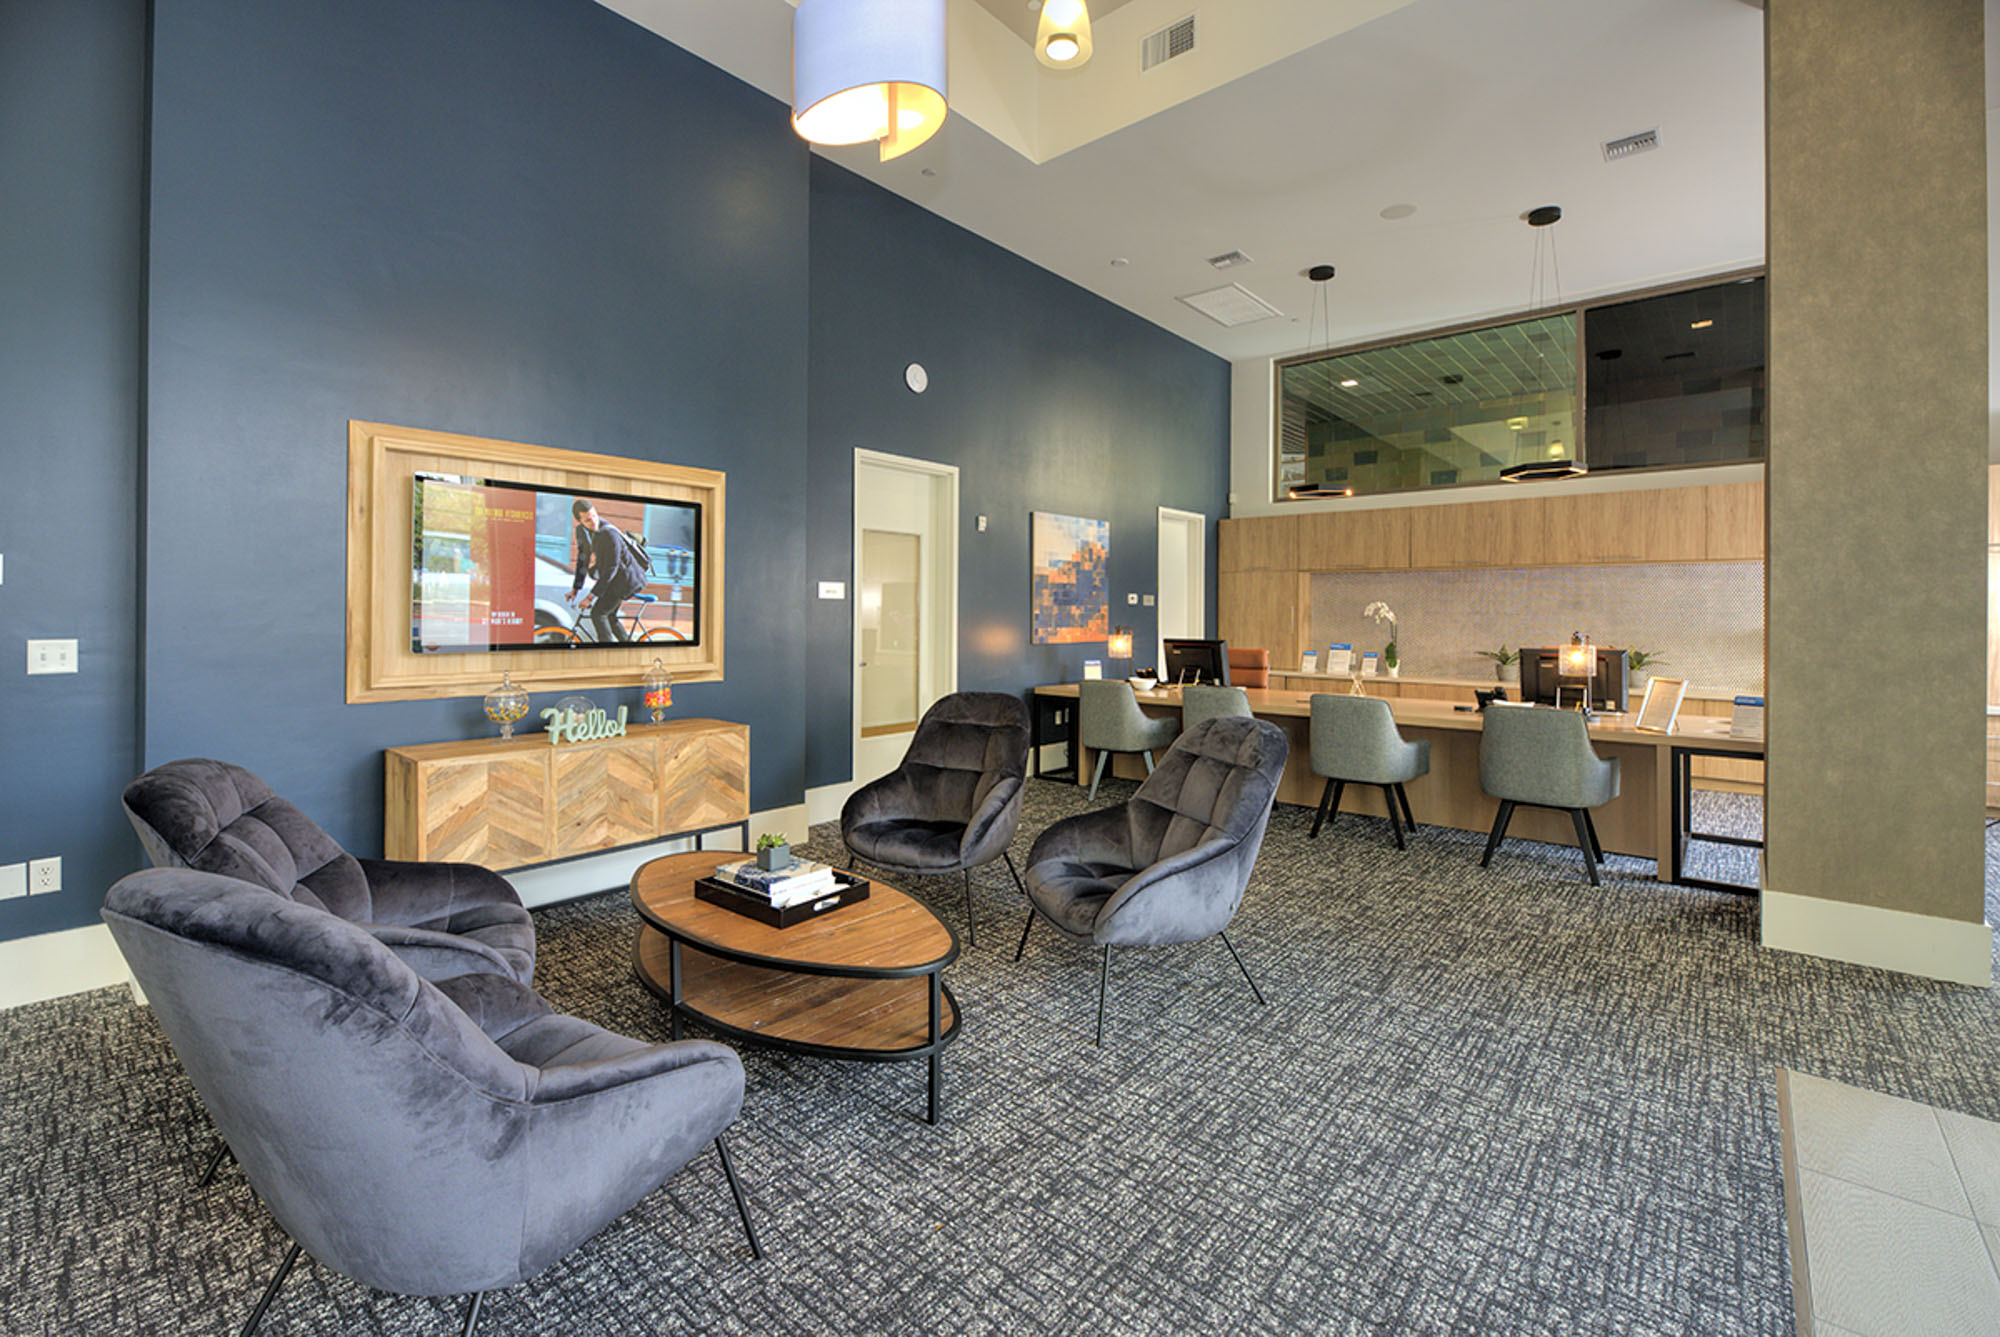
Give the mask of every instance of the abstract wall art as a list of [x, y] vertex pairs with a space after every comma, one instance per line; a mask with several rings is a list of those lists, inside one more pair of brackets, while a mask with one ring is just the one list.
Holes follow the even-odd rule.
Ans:
[[1109, 521], [1033, 511], [1031, 549], [1032, 579], [1032, 638], [1035, 645], [1106, 641], [1110, 630], [1108, 573]]

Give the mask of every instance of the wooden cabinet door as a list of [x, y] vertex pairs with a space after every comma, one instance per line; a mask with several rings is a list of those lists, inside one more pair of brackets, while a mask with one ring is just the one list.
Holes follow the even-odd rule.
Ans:
[[1545, 564], [1543, 556], [1546, 498], [1523, 498], [1516, 500], [1428, 506], [1411, 510], [1410, 566], [1417, 569], [1517, 567]]
[[475, 863], [492, 868], [505, 868], [540, 862], [554, 857], [549, 804], [547, 759], [540, 755], [514, 755], [461, 761], [423, 768], [420, 774], [421, 796], [420, 844], [408, 857], [426, 861]]
[[1298, 664], [1309, 611], [1306, 578], [1296, 570], [1279, 572], [1255, 571], [1221, 572], [1218, 583], [1218, 634], [1233, 647], [1267, 649], [1274, 665]]
[[1298, 568], [1306, 572], [1345, 570], [1406, 570], [1410, 564], [1412, 507], [1354, 510], [1304, 515], [1298, 518]]
[[1547, 540], [1541, 564], [1553, 565], [1699, 561], [1707, 556], [1707, 500], [1704, 487], [1684, 487], [1562, 496], [1543, 499]]
[[1218, 571], [1299, 570], [1297, 539], [1299, 517], [1288, 515], [1221, 520], [1218, 529]]
[[1765, 555], [1765, 485], [1760, 482], [1708, 486], [1704, 488], [1707, 516], [1706, 559], [1718, 561], [1762, 561]]

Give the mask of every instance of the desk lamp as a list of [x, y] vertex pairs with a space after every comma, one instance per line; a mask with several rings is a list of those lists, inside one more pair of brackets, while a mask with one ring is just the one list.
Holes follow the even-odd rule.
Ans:
[[1580, 679], [1582, 684], [1581, 712], [1588, 717], [1591, 713], [1590, 694], [1590, 680], [1594, 675], [1596, 663], [1596, 648], [1582, 632], [1573, 632], [1571, 642], [1558, 648], [1558, 668], [1557, 707], [1560, 708], [1561, 680]]

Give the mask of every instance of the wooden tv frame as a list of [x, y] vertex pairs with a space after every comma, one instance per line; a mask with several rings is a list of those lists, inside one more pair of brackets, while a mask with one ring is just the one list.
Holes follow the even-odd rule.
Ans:
[[[637, 686], [654, 658], [660, 658], [678, 681], [720, 681], [724, 671], [725, 476], [724, 472], [362, 421], [350, 421], [348, 471], [346, 697], [348, 703], [482, 696], [509, 671], [518, 685], [531, 692]], [[702, 503], [699, 645], [657, 641], [618, 649], [419, 654], [411, 649], [412, 476], [421, 471]]]

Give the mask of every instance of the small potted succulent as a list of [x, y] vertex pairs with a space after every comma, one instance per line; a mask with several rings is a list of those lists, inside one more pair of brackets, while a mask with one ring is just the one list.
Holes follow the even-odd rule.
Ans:
[[791, 866], [794, 860], [789, 847], [788, 838], [781, 833], [767, 832], [758, 838], [756, 853], [756, 860], [758, 868], [769, 871], [781, 870]]
[[1496, 650], [1478, 650], [1476, 654], [1492, 661], [1495, 665], [1494, 674], [1496, 682], [1518, 681], [1519, 671], [1518, 667], [1519, 657], [1518, 651], [1508, 648], [1504, 644]]

